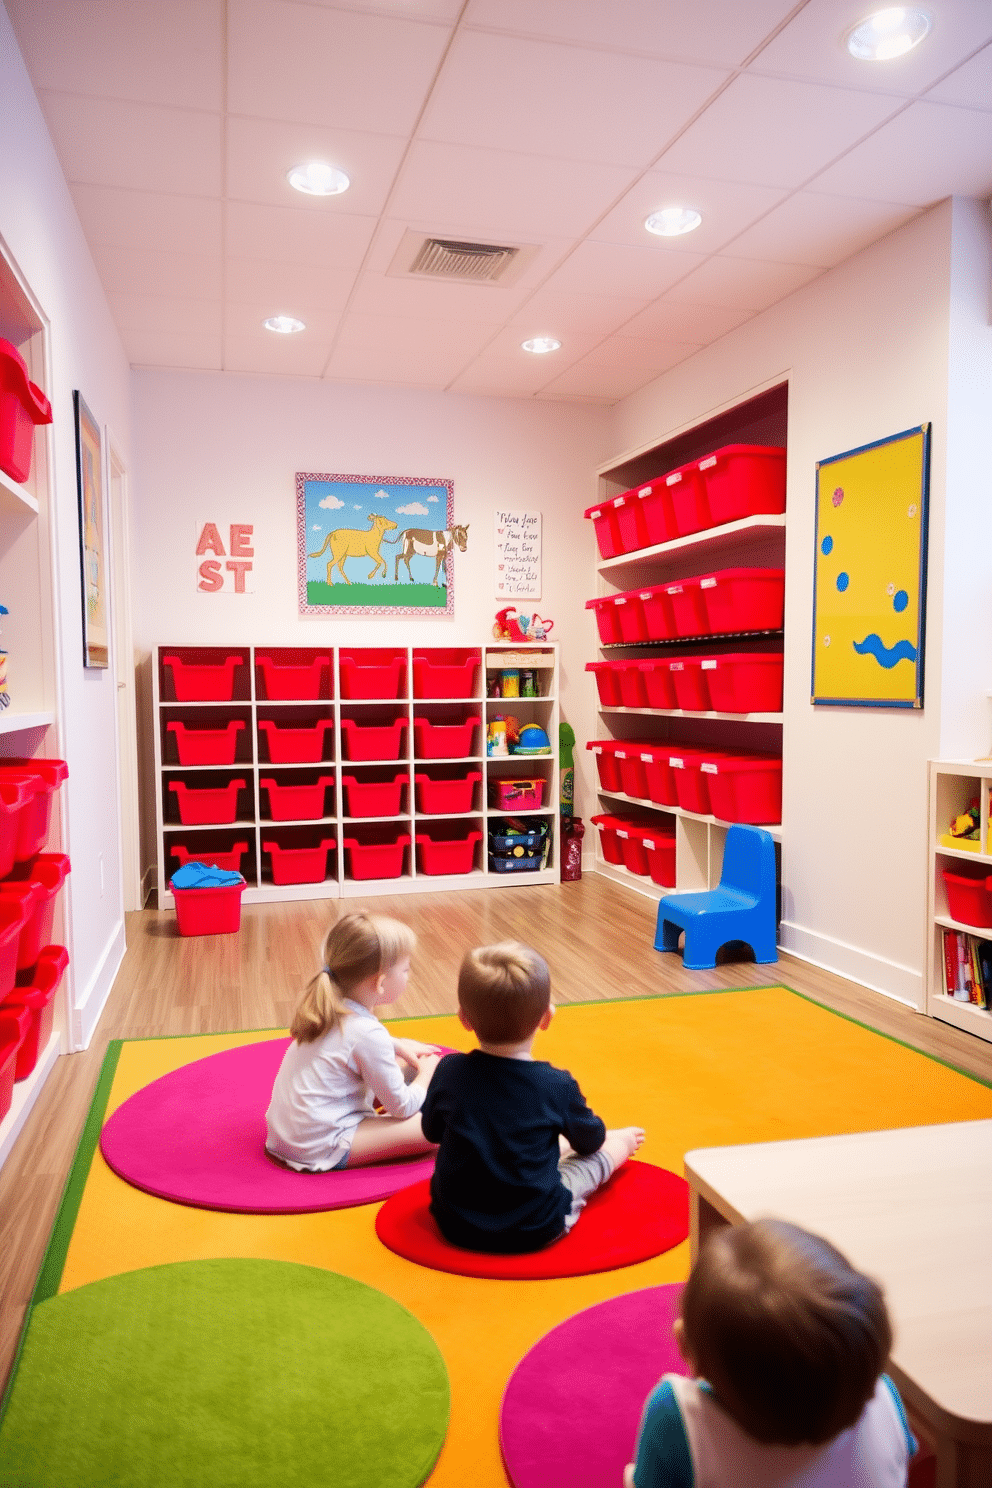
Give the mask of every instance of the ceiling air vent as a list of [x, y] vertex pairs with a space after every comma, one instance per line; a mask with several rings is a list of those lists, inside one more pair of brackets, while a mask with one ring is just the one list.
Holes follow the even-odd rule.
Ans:
[[540, 250], [535, 244], [495, 244], [428, 236], [408, 229], [404, 234], [387, 272], [392, 276], [424, 278], [492, 286], [504, 286], [516, 280], [524, 268]]

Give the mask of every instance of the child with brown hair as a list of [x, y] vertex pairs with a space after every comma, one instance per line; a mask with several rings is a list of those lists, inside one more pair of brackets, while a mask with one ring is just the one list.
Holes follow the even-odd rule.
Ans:
[[694, 1378], [667, 1374], [645, 1402], [634, 1462], [625, 1469], [624, 1488], [715, 1488], [732, 1482], [735, 1488], [905, 1488], [909, 1460], [916, 1448], [898, 1393], [883, 1371], [893, 1337], [881, 1288], [857, 1270], [829, 1242], [786, 1222], [769, 1219], [715, 1230], [707, 1237], [684, 1289], [675, 1337]]
[[[416, 937], [406, 925], [384, 916], [350, 912], [334, 923], [323, 944], [323, 966], [306, 987], [290, 1028], [293, 1040], [283, 1057], [266, 1117], [268, 1130], [266, 1150], [276, 1159], [299, 1171], [320, 1171], [364, 1165], [434, 1150], [422, 1133], [419, 1111], [440, 1055], [436, 1047], [392, 1037], [376, 1016], [373, 1008], [395, 1002], [406, 987]], [[415, 1073], [406, 1084], [399, 1062]], [[382, 1105], [385, 1114], [375, 1114], [375, 1101]]]
[[431, 1210], [441, 1231], [451, 1243], [475, 1251], [504, 1254], [534, 1252], [569, 1232], [586, 1201], [639, 1146], [645, 1133], [637, 1126], [610, 1131], [589, 1108], [573, 1076], [533, 1057], [531, 1049], [538, 1030], [546, 1030], [553, 1016], [548, 965], [537, 952], [515, 941], [475, 949], [464, 958], [458, 980], [459, 1020], [478, 1037], [479, 1048], [468, 1054], [447, 1054], [434, 1075], [421, 1115], [424, 1137], [439, 1145], [431, 1187]]

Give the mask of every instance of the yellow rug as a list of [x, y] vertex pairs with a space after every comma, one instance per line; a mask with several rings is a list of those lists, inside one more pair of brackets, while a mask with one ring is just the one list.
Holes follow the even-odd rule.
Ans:
[[[992, 1117], [992, 1088], [777, 986], [745, 990], [562, 1007], [534, 1054], [573, 1071], [593, 1109], [610, 1125], [642, 1124], [648, 1131], [642, 1157], [680, 1173], [684, 1153], [694, 1148]], [[685, 1278], [688, 1265], [688, 1243], [648, 1262], [618, 1271], [562, 1280], [515, 1282], [473, 1279], [424, 1270], [384, 1250], [374, 1234], [376, 1205], [309, 1215], [242, 1215], [179, 1207], [130, 1187], [108, 1169], [97, 1150], [85, 1181], [60, 1275], [48, 1268], [60, 1292], [135, 1268], [202, 1258], [260, 1257], [323, 1267], [370, 1284], [408, 1307], [436, 1338], [449, 1370], [453, 1395], [449, 1437], [430, 1481], [432, 1488], [502, 1488], [506, 1481], [497, 1440], [498, 1407], [505, 1382], [519, 1359], [547, 1330], [581, 1309], [618, 1294]], [[106, 1116], [138, 1088], [179, 1066], [222, 1049], [275, 1036], [267, 1031], [229, 1035], [145, 1040], [121, 1044]], [[402, 1033], [462, 1049], [472, 1044], [454, 1017], [403, 1020]]]

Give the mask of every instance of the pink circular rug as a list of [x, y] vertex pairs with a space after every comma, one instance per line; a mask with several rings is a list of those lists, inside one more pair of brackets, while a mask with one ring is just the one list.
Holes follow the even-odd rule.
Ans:
[[274, 1163], [265, 1153], [265, 1116], [277, 1070], [290, 1040], [284, 1037], [223, 1051], [177, 1069], [136, 1092], [115, 1111], [102, 1130], [100, 1146], [107, 1164], [125, 1181], [158, 1197], [200, 1208], [249, 1213], [289, 1213], [319, 1211], [377, 1202], [432, 1173], [433, 1156], [321, 1174], [293, 1172]]
[[671, 1284], [632, 1292], [595, 1305], [573, 1316], [545, 1335], [520, 1361], [506, 1386], [500, 1412], [500, 1442], [507, 1474], [515, 1488], [619, 1488], [626, 1464], [632, 1461], [641, 1413], [646, 1397], [665, 1373], [687, 1374], [671, 1333], [683, 1285]]

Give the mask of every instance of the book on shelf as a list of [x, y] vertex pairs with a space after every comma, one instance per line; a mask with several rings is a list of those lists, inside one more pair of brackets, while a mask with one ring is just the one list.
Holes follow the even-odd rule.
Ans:
[[942, 978], [944, 994], [958, 1001], [971, 1003], [984, 1010], [992, 1009], [992, 940], [984, 940], [961, 931], [944, 929], [942, 933]]

